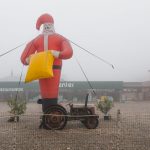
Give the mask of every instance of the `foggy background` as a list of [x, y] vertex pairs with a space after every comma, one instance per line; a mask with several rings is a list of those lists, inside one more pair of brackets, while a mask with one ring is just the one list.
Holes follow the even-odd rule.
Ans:
[[[108, 65], [88, 54], [72, 44], [75, 55], [82, 66], [89, 80], [104, 81], [145, 81], [150, 80], [150, 62], [150, 0], [59, 0], [61, 1], [53, 0], [42, 1], [40, 0], [28, 0], [24, 1], [16, 0], [11, 1], [9, 0], [0, 0], [0, 17], [1, 21], [0, 28], [0, 54], [1, 54], [23, 43], [31, 40], [41, 32], [37, 31], [35, 27], [37, 18], [44, 13], [50, 13], [54, 18], [56, 32], [64, 36], [98, 56], [113, 64], [115, 68], [114, 70]], [[24, 45], [11, 53], [0, 58], [0, 78], [2, 79], [9, 76], [20, 76], [22, 65], [20, 61], [20, 57], [25, 45]], [[71, 59], [63, 61], [62, 78], [65, 80], [85, 80], [85, 78], [73, 56]], [[23, 73], [25, 75], [27, 67], [25, 67]]]

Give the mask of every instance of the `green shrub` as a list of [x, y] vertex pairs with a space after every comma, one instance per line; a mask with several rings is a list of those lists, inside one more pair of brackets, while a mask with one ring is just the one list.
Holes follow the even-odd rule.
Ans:
[[11, 121], [15, 121], [15, 119], [16, 117], [18, 122], [19, 120], [19, 115], [24, 114], [26, 110], [26, 102], [22, 100], [18, 100], [12, 99], [8, 101], [8, 106], [10, 107], [10, 111], [9, 112], [15, 116], [13, 117], [12, 117], [8, 120]]

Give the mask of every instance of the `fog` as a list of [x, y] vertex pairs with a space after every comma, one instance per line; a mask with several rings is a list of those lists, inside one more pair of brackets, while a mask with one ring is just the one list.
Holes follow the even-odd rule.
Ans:
[[[40, 33], [35, 27], [36, 21], [39, 16], [44, 13], [50, 13], [54, 18], [56, 32], [64, 36], [98, 56], [114, 65], [115, 69], [113, 69], [108, 65], [96, 58], [90, 55], [76, 46], [72, 44], [74, 55], [71, 59], [63, 61], [62, 78], [65, 80], [86, 80], [76, 61], [74, 56], [76, 56], [89, 80], [104, 81], [146, 81], [150, 79], [150, 72], [147, 71], [150, 69], [150, 26], [150, 0], [74, 0], [63, 0], [59, 1], [51, 0], [46, 1], [36, 0], [28, 0], [24, 1], [16, 0], [11, 1], [9, 0], [1, 0], [0, 9], [1, 26], [0, 29], [1, 36], [0, 37], [0, 54], [4, 53], [9, 50], [25, 42], [28, 42]], [[20, 61], [20, 56], [25, 46], [25, 45], [8, 54], [0, 58], [0, 79], [9, 76], [13, 73], [13, 76], [20, 76], [22, 65]], [[23, 74], [25, 75], [27, 67], [23, 67]]]

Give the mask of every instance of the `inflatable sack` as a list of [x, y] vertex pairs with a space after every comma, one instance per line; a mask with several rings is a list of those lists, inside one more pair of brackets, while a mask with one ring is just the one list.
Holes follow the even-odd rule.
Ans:
[[31, 57], [29, 65], [25, 79], [25, 83], [30, 82], [34, 80], [45, 78], [49, 78], [53, 77], [53, 64], [54, 58], [50, 51], [44, 51], [42, 52], [41, 52], [31, 55]]

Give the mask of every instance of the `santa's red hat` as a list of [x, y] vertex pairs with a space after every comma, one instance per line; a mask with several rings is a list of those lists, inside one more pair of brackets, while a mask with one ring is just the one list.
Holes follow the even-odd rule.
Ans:
[[36, 25], [36, 29], [39, 30], [41, 25], [46, 23], [50, 23], [54, 24], [54, 21], [52, 16], [48, 14], [44, 14], [40, 16], [37, 20]]

